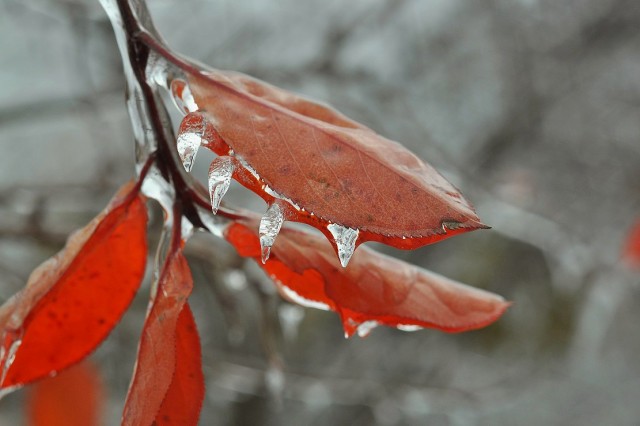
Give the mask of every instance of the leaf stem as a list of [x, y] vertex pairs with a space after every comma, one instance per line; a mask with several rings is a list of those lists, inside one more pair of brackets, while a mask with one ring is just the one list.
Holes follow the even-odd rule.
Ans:
[[[194, 226], [207, 230], [207, 226], [203, 224], [198, 213], [199, 208], [209, 209], [210, 205], [205, 189], [187, 176], [177, 158], [177, 154], [173, 142], [175, 138], [168, 114], [156, 89], [147, 82], [146, 69], [152, 49], [169, 61], [192, 72], [198, 69], [172, 53], [159, 39], [144, 0], [100, 0], [110, 17], [119, 46], [127, 80], [127, 100], [136, 142], [140, 177], [139, 184], [150, 167], [150, 162], [156, 164], [164, 180], [175, 189], [176, 198], [173, 202], [181, 204], [181, 212]], [[222, 207], [217, 214], [232, 220], [245, 218], [241, 213]]]

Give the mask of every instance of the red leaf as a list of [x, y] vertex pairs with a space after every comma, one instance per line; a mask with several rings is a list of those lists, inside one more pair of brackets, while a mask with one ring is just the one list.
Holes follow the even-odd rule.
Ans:
[[205, 145], [221, 156], [233, 155], [236, 166], [234, 178], [260, 195], [270, 204], [276, 196], [292, 201], [284, 215], [289, 220], [304, 222], [316, 227], [332, 240], [326, 228], [331, 223], [359, 230], [357, 244], [367, 241], [378, 241], [402, 248], [415, 248], [460, 233], [483, 227], [472, 207], [455, 188], [434, 169], [399, 144], [383, 137], [326, 106], [305, 99], [242, 74], [228, 71], [211, 70], [198, 74], [188, 74], [190, 88], [200, 111], [187, 116], [180, 127], [182, 132], [204, 129]]
[[347, 336], [353, 335], [360, 325], [368, 321], [377, 321], [364, 325], [363, 332], [367, 326], [380, 324], [408, 329], [413, 326], [434, 328], [449, 332], [457, 332], [484, 327], [498, 319], [510, 304], [499, 296], [480, 289], [473, 288], [420, 268], [364, 248], [357, 252], [347, 268], [342, 268], [325, 240], [316, 236], [295, 230], [283, 228], [272, 250], [272, 256], [263, 266], [260, 261], [260, 246], [253, 222], [247, 225], [237, 222], [227, 229], [226, 237], [242, 256], [254, 258], [277, 284], [283, 296], [302, 305], [333, 310], [340, 314]]
[[[200, 353], [195, 325], [187, 305], [187, 299], [192, 290], [193, 283], [190, 271], [178, 242], [173, 241], [172, 245], [158, 280], [157, 289], [146, 318], [140, 341], [136, 366], [124, 409], [122, 425], [151, 425], [157, 417], [160, 422], [185, 425], [196, 424], [202, 399], [203, 384], [199, 365]], [[176, 413], [168, 412], [180, 404], [179, 394], [183, 388], [195, 392], [194, 394], [184, 394], [181, 398], [189, 398], [189, 405]], [[185, 365], [176, 366], [184, 361]]]
[[[147, 213], [143, 198], [138, 193], [138, 189], [130, 184], [123, 187], [115, 196], [105, 210], [83, 229], [73, 234], [62, 251], [36, 269], [31, 275], [25, 288], [0, 307], [0, 328], [2, 335], [1, 365], [5, 368], [0, 387], [7, 388], [31, 382], [61, 370], [83, 359], [103, 341], [121, 317], [135, 295], [143, 276], [147, 257], [146, 236]], [[17, 349], [15, 356], [12, 362], [12, 352]]]
[[196, 326], [188, 303], [181, 311], [176, 328], [176, 354], [174, 375], [156, 418], [156, 424], [161, 425], [197, 425], [199, 414], [205, 393], [202, 366], [200, 343]]
[[100, 424], [100, 410], [102, 403], [103, 393], [102, 384], [96, 368], [91, 363], [83, 362], [72, 367], [51, 378], [47, 378], [35, 384], [31, 389], [27, 399], [28, 421], [29, 426], [91, 426]]
[[640, 220], [634, 224], [630, 230], [624, 245], [622, 252], [622, 257], [627, 264], [632, 267], [640, 267]]

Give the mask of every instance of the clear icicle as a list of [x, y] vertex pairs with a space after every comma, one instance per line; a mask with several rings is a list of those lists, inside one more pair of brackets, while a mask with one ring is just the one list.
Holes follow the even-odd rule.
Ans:
[[338, 250], [338, 256], [343, 267], [346, 267], [355, 250], [357, 239], [359, 234], [359, 230], [350, 228], [337, 224], [330, 224], [327, 228], [333, 236]]
[[215, 158], [212, 163], [209, 170], [208, 187], [211, 200], [211, 204], [213, 213], [216, 214], [219, 208], [222, 199], [226, 193], [229, 187], [235, 167], [234, 161], [231, 157], [223, 156]]
[[193, 166], [195, 158], [199, 148], [202, 143], [202, 135], [195, 132], [185, 132], [178, 135], [177, 142], [177, 150], [184, 167], [187, 172], [190, 172]]
[[260, 221], [259, 230], [260, 241], [262, 257], [262, 263], [266, 263], [269, 257], [272, 246], [284, 222], [284, 215], [281, 206], [276, 202], [270, 206], [265, 214]]

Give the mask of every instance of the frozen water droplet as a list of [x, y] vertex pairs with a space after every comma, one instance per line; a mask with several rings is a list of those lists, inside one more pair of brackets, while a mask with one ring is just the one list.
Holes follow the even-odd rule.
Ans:
[[233, 159], [230, 157], [225, 156], [221, 157], [218, 157], [212, 161], [209, 171], [208, 187], [211, 200], [211, 204], [213, 213], [216, 214], [219, 208], [221, 201], [228, 189], [235, 169], [235, 165]]
[[189, 86], [187, 82], [181, 79], [176, 79], [171, 82], [171, 91], [174, 102], [178, 109], [184, 114], [197, 111], [199, 109], [194, 99]]
[[259, 230], [260, 241], [262, 257], [262, 263], [265, 263], [269, 257], [271, 249], [284, 221], [284, 215], [282, 209], [278, 203], [275, 203], [270, 206], [265, 214], [260, 221]]
[[338, 255], [342, 266], [346, 267], [355, 250], [357, 239], [359, 234], [359, 230], [350, 228], [337, 224], [330, 224], [327, 228], [333, 236], [338, 250]]
[[184, 167], [187, 172], [190, 172], [194, 163], [195, 157], [202, 142], [202, 135], [194, 132], [185, 132], [178, 135], [177, 142], [177, 150]]

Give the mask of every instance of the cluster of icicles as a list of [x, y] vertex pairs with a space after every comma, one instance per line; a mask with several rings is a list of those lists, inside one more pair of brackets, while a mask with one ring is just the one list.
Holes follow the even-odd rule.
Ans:
[[[227, 155], [221, 155], [214, 159], [210, 166], [208, 176], [208, 190], [210, 197], [212, 211], [214, 215], [218, 212], [222, 199], [227, 192], [233, 177], [239, 167], [252, 174], [257, 180], [261, 180], [257, 172], [240, 156], [230, 148]], [[275, 198], [261, 219], [259, 227], [259, 237], [263, 264], [267, 261], [276, 238], [285, 220], [285, 213], [284, 202], [298, 210], [302, 210], [297, 204], [276, 192], [263, 183], [262, 190]], [[184, 167], [187, 172], [191, 172], [197, 152], [202, 145], [206, 144], [205, 133], [206, 126], [211, 124], [205, 122], [200, 126], [181, 125], [177, 138], [177, 151]], [[358, 229], [354, 229], [334, 223], [330, 223], [327, 228], [333, 237], [338, 252], [338, 256], [342, 266], [346, 267], [355, 250], [359, 233]], [[173, 102], [184, 116], [183, 123], [188, 122], [191, 117], [199, 111], [199, 107], [195, 101], [187, 82], [181, 79], [174, 79], [170, 85]]]

